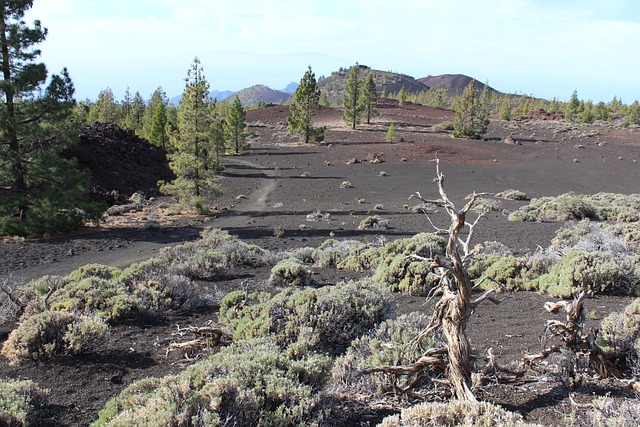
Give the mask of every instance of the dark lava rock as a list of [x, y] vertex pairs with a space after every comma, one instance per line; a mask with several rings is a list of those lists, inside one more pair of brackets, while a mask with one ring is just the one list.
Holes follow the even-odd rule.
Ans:
[[96, 122], [86, 127], [84, 132], [80, 137], [79, 143], [64, 150], [60, 155], [69, 159], [74, 157], [78, 159], [79, 166], [90, 170], [91, 174], [90, 190], [92, 198], [112, 204], [127, 202], [130, 196], [139, 190], [150, 196], [159, 194], [157, 183], [160, 179], [170, 181], [176, 177], [169, 167], [165, 149], [154, 146], [145, 139], [138, 137], [133, 130], [120, 128], [117, 124], [101, 123]]

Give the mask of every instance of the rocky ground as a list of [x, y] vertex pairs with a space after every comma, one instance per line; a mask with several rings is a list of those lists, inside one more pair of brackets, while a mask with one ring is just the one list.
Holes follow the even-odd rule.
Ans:
[[[640, 131], [604, 126], [570, 126], [560, 121], [537, 118], [523, 122], [493, 122], [484, 141], [453, 140], [447, 132], [435, 132], [431, 125], [453, 118], [450, 111], [407, 104], [403, 109], [392, 103], [379, 106], [380, 115], [353, 132], [343, 126], [340, 110], [323, 108], [316, 121], [328, 127], [327, 137], [321, 145], [300, 145], [286, 131], [287, 106], [273, 106], [247, 112], [252, 150], [242, 155], [225, 157], [226, 168], [218, 180], [227, 190], [211, 216], [166, 215], [172, 200], [163, 196], [145, 201], [142, 209], [125, 215], [106, 217], [102, 223], [70, 235], [28, 240], [6, 237], [0, 244], [0, 276], [12, 287], [46, 274], [65, 274], [85, 263], [100, 263], [121, 267], [152, 256], [163, 247], [194, 239], [203, 227], [221, 227], [247, 241], [273, 251], [295, 247], [316, 246], [328, 238], [394, 239], [433, 229], [424, 215], [410, 211], [417, 202], [408, 197], [418, 190], [424, 197], [436, 197], [434, 158], [439, 157], [449, 198], [461, 207], [472, 191], [493, 193], [509, 189], [521, 190], [531, 197], [553, 196], [571, 191], [590, 194], [598, 192], [637, 193], [640, 180]], [[36, 365], [11, 366], [0, 359], [1, 376], [11, 378], [30, 378], [51, 391], [39, 425], [88, 425], [109, 398], [137, 379], [177, 372], [185, 367], [180, 352], [167, 350], [175, 337], [176, 325], [202, 325], [213, 313], [185, 313], [178, 317], [112, 327], [113, 337], [98, 354], [56, 360]], [[550, 298], [523, 291], [498, 306], [480, 306], [469, 326], [470, 341], [479, 355], [491, 348], [501, 364], [515, 363], [525, 354], [538, 351], [547, 315], [541, 306]], [[523, 414], [529, 420], [555, 426], [561, 418], [579, 410], [571, 402], [567, 390], [528, 384], [507, 385], [496, 383], [484, 389], [481, 397]], [[500, 241], [518, 254], [531, 253], [539, 246], [546, 247], [562, 223], [511, 223], [505, 215], [524, 202], [504, 201], [499, 210], [490, 213], [478, 226], [474, 242]], [[628, 298], [608, 296], [587, 301], [593, 323], [630, 302]], [[586, 384], [573, 395], [574, 400], [588, 401], [594, 393], [625, 395], [625, 389], [610, 383]], [[422, 298], [398, 295], [397, 313], [431, 308]], [[358, 230], [358, 224], [369, 215], [378, 215], [389, 221], [390, 228], [368, 231]], [[263, 286], [269, 270], [238, 272], [238, 277], [250, 277], [257, 286]], [[321, 284], [335, 282], [350, 273], [338, 271], [319, 272]], [[238, 289], [241, 280], [231, 278], [211, 285], [223, 291]], [[435, 225], [446, 228], [449, 220], [441, 211], [431, 215]], [[389, 124], [395, 124], [398, 139], [392, 143], [384, 142]], [[13, 324], [2, 325], [0, 339], [5, 340]], [[148, 227], [150, 221], [160, 226]]]

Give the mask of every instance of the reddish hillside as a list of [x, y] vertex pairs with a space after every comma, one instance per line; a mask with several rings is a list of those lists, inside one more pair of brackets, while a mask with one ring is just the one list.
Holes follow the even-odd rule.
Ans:
[[[443, 75], [423, 77], [418, 79], [419, 82], [430, 87], [447, 89], [451, 95], [455, 95], [461, 93], [469, 84], [474, 78], [465, 75], [457, 74], [443, 74]], [[476, 81], [476, 87], [480, 90], [484, 89], [485, 84], [478, 81]], [[489, 90], [493, 92], [499, 93], [499, 92], [489, 86]]]
[[250, 107], [260, 102], [264, 102], [268, 104], [274, 104], [288, 101], [292, 96], [292, 94], [274, 90], [264, 85], [254, 85], [254, 86], [244, 89], [236, 93], [242, 103], [246, 107]]
[[[428, 86], [412, 77], [407, 75], [388, 71], [375, 70], [360, 64], [360, 79], [367, 78], [368, 74], [371, 73], [375, 81], [378, 93], [386, 92], [386, 94], [397, 93], [403, 88], [408, 93], [417, 93], [428, 90]], [[326, 93], [329, 101], [341, 101], [349, 69], [341, 68], [339, 71], [333, 72], [330, 76], [320, 79], [318, 83], [322, 91]]]

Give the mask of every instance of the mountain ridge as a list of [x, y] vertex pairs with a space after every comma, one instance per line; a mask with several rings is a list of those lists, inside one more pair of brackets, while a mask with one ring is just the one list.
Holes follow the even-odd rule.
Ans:
[[[401, 90], [411, 94], [426, 91], [432, 88], [446, 89], [451, 96], [460, 94], [464, 89], [475, 78], [461, 74], [445, 74], [416, 78], [399, 72], [377, 70], [364, 65], [359, 65], [361, 73], [359, 78], [365, 78], [369, 73], [373, 74], [378, 93], [397, 93]], [[293, 81], [284, 88], [277, 90], [262, 84], [258, 84], [236, 91], [226, 90], [222, 91], [214, 90], [209, 93], [212, 98], [220, 101], [237, 95], [245, 107], [250, 107], [260, 103], [281, 103], [289, 101], [299, 85]], [[340, 102], [342, 96], [349, 68], [341, 68], [337, 71], [332, 72], [330, 76], [319, 78], [318, 83], [319, 87], [326, 95], [329, 102]], [[177, 106], [181, 100], [182, 94], [170, 98], [170, 104]], [[476, 80], [476, 86], [480, 91], [486, 85]], [[490, 91], [500, 94], [501, 92], [489, 86]]]

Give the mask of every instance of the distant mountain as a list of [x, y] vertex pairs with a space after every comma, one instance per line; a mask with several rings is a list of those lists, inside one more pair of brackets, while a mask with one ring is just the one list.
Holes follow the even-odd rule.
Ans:
[[[377, 89], [378, 94], [384, 91], [386, 94], [397, 93], [403, 88], [407, 93], [416, 93], [428, 90], [429, 86], [408, 75], [387, 71], [375, 70], [364, 65], [360, 65], [360, 79], [367, 78], [368, 74], [372, 73]], [[349, 69], [342, 68], [334, 72], [329, 76], [321, 79], [318, 83], [322, 91], [326, 92], [328, 101], [341, 101], [344, 90], [344, 87]]]
[[212, 99], [217, 99], [215, 100], [221, 101], [230, 97], [234, 96], [237, 92], [227, 90], [221, 91], [220, 91], [215, 90], [210, 92], [210, 95]]
[[260, 102], [264, 102], [268, 104], [274, 104], [288, 101], [293, 96], [289, 93], [272, 89], [264, 85], [255, 85], [235, 93], [239, 98], [243, 105], [243, 106], [248, 107], [252, 106]]
[[[377, 93], [396, 94], [403, 88], [408, 93], [419, 93], [434, 88], [442, 88], [447, 89], [450, 95], [460, 94], [473, 78], [468, 76], [459, 74], [448, 74], [424, 77], [417, 79], [409, 75], [388, 71], [376, 70], [364, 65], [360, 65], [360, 78], [363, 79], [372, 73], [377, 89]], [[289, 101], [299, 85], [292, 81], [283, 90], [275, 90], [263, 85], [255, 85], [237, 92], [231, 91], [211, 91], [209, 96], [220, 101], [238, 95], [244, 107], [251, 107], [260, 102], [271, 104]], [[319, 87], [327, 96], [328, 102], [340, 102], [342, 98], [349, 68], [341, 68], [337, 71], [332, 72], [330, 76], [322, 78], [318, 82]], [[170, 103], [177, 106], [181, 99], [181, 95], [170, 98]], [[486, 84], [476, 81], [477, 86], [481, 91]], [[489, 87], [490, 91], [501, 93], [490, 87]]]
[[290, 82], [284, 89], [281, 89], [281, 92], [283, 92], [291, 94], [295, 93], [296, 89], [298, 88], [299, 84], [294, 82]]
[[[223, 91], [214, 90], [209, 93], [210, 97], [219, 101], [221, 101], [234, 95], [237, 92], [227, 90]], [[182, 98], [182, 94], [177, 96], [171, 97], [168, 104], [178, 106]]]
[[[419, 78], [418, 81], [430, 87], [447, 89], [450, 95], [460, 94], [469, 84], [474, 78], [465, 75], [457, 74], [442, 74], [444, 75], [431, 76]], [[479, 90], [483, 90], [486, 84], [476, 81], [476, 86]], [[490, 92], [501, 93], [496, 90], [489, 86]]]

